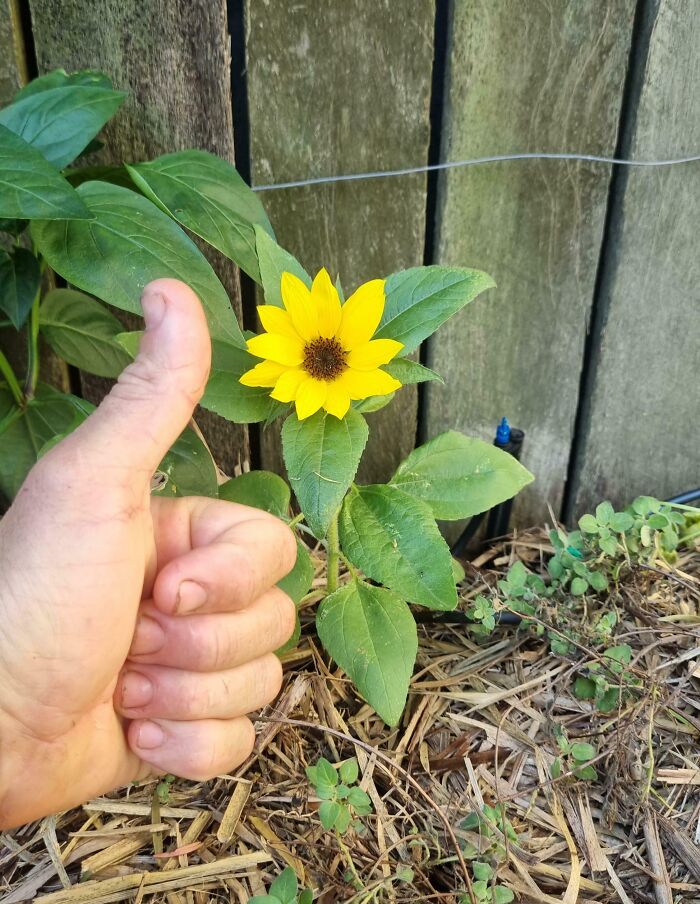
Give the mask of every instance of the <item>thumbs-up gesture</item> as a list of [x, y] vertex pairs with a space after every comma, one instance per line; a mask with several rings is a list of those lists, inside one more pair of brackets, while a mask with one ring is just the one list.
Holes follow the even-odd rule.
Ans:
[[0, 525], [0, 829], [71, 807], [123, 784], [165, 772], [203, 780], [234, 768], [251, 752], [255, 734], [246, 714], [271, 701], [280, 690], [281, 666], [272, 651], [284, 643], [294, 629], [294, 603], [274, 585], [293, 567], [297, 549], [291, 532], [282, 522], [255, 509], [209, 498], [150, 498], [150, 479], [164, 455], [188, 423], [205, 387], [210, 365], [210, 342], [202, 307], [189, 287], [165, 278], [147, 285], [142, 300], [146, 326], [139, 354], [92, 416], [36, 464]]

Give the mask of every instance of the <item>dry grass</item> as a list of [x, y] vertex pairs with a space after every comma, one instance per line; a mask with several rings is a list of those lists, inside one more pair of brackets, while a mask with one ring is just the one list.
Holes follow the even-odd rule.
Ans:
[[[286, 658], [286, 683], [278, 704], [261, 715], [257, 753], [236, 773], [203, 785], [175, 782], [167, 806], [152, 805], [154, 784], [126, 790], [0, 837], [0, 897], [5, 904], [31, 900], [57, 904], [161, 901], [176, 904], [247, 901], [250, 894], [260, 894], [285, 865], [292, 865], [303, 882], [317, 890], [317, 901], [457, 902], [468, 886], [459, 847], [467, 840], [480, 845], [479, 836], [459, 828], [462, 820], [477, 807], [502, 803], [518, 837], [508, 842], [497, 875], [524, 902], [700, 902], [700, 766], [697, 753], [700, 730], [700, 553], [687, 553], [668, 575], [645, 570], [628, 576], [608, 601], [620, 614], [616, 642], [633, 646], [633, 670], [642, 683], [617, 711], [604, 716], [572, 694], [572, 683], [597, 657], [585, 644], [573, 658], [554, 658], [545, 639], [515, 628], [499, 628], [487, 642], [475, 642], [463, 625], [421, 624], [419, 658], [406, 712], [399, 728], [388, 730], [316, 646], [311, 604], [304, 611], [305, 630], [300, 647]], [[366, 890], [358, 893], [345, 880], [345, 856], [334, 837], [322, 829], [303, 768], [321, 755], [335, 761], [355, 754], [375, 810], [363, 835], [349, 834], [346, 845]], [[534, 568], [547, 551], [546, 534], [533, 530], [492, 549], [469, 566], [465, 596], [483, 589], [518, 556]], [[552, 781], [549, 768], [557, 752], [554, 728], [564, 726], [571, 740], [588, 740], [596, 746], [599, 782], [579, 782], [566, 774]], [[413, 868], [412, 883], [395, 881], [399, 864]]]

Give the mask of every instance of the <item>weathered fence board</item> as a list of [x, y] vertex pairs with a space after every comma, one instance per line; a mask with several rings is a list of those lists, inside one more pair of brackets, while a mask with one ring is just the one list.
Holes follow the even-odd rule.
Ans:
[[[668, 497], [700, 484], [700, 405], [698, 401], [700, 373], [700, 163], [662, 169], [632, 169], [621, 173], [621, 191], [611, 224], [601, 283], [601, 304], [605, 320], [599, 352], [592, 361], [593, 393], [585, 422], [574, 488], [577, 512], [587, 510], [603, 497], [623, 505], [639, 493]], [[647, 62], [640, 75], [628, 149], [632, 158], [651, 159], [697, 154], [700, 141], [700, 21], [696, 5], [685, 0], [658, 0], [650, 5], [643, 29], [650, 41]]]
[[[426, 163], [429, 138], [429, 109], [433, 46], [434, 3], [405, 0], [328, 0], [321, 8], [312, 0], [288, 4], [247, 2], [246, 40], [252, 182], [258, 184]], [[263, 198], [280, 242], [297, 256], [312, 274], [323, 265], [340, 278], [347, 293], [363, 281], [423, 262], [426, 191], [425, 175], [400, 178], [308, 187], [266, 193]], [[390, 407], [371, 418], [371, 437], [362, 480], [386, 479], [415, 444], [417, 396], [414, 386], [402, 390]], [[278, 434], [270, 429], [263, 437], [263, 460], [268, 467], [279, 468]]]
[[[204, 148], [233, 162], [233, 136], [230, 79], [230, 52], [225, 0], [122, 0], [118, 4], [110, 0], [30, 0], [37, 60], [40, 72], [63, 66], [67, 70], [92, 67], [102, 69], [113, 79], [116, 87], [131, 92], [128, 100], [105, 132], [106, 146], [99, 159], [110, 162], [148, 159], [166, 152], [192, 147]], [[217, 460], [230, 471], [247, 455], [247, 430], [227, 424], [213, 414], [202, 412], [197, 417], [211, 443]], [[240, 295], [237, 270], [217, 253], [210, 257], [240, 314]], [[86, 395], [99, 396], [105, 392], [105, 381], [85, 377]]]
[[[430, 436], [451, 427], [490, 439], [502, 414], [526, 431], [524, 461], [536, 476], [536, 482], [517, 499], [514, 517], [523, 525], [547, 516], [547, 502], [557, 511], [565, 482], [576, 409], [584, 345], [605, 216], [610, 170], [608, 166], [556, 161], [520, 161], [447, 171], [440, 177], [437, 248], [439, 263], [474, 266], [491, 273], [498, 285], [451, 322], [429, 344], [429, 364], [446, 377], [447, 387], [430, 385], [427, 394], [426, 431]], [[442, 159], [455, 160], [499, 153], [578, 150], [610, 154], [614, 149], [635, 4], [634, 0], [578, 3], [514, 3], [509, 0], [476, 0], [455, 4], [449, 35]]]

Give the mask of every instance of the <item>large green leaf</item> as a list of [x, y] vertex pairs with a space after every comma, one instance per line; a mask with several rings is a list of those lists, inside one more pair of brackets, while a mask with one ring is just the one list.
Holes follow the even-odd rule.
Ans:
[[6, 127], [0, 124], [0, 217], [10, 219], [89, 219], [92, 215], [75, 190], [47, 161], [42, 154]]
[[186, 428], [170, 449], [159, 466], [153, 495], [166, 496], [198, 496], [217, 497], [218, 485], [216, 469], [210, 453], [198, 435], [190, 428]]
[[10, 254], [0, 249], [0, 311], [5, 313], [16, 329], [20, 329], [26, 320], [38, 291], [41, 279], [39, 264], [35, 256], [25, 249], [21, 248], [14, 248]]
[[398, 272], [388, 277], [385, 287], [386, 299], [383, 316], [374, 338], [391, 338], [404, 343], [403, 356], [414, 350], [445, 321], [483, 291], [496, 285], [488, 274], [476, 270], [435, 266], [413, 268]]
[[40, 307], [40, 329], [43, 336], [54, 351], [68, 363], [90, 373], [106, 377], [117, 377], [130, 362], [131, 357], [115, 339], [123, 329], [122, 323], [98, 301], [78, 291], [69, 289], [55, 289], [47, 294]]
[[80, 401], [59, 392], [48, 386], [39, 384], [34, 398], [22, 409], [15, 407], [5, 416], [0, 424], [0, 490], [8, 499], [12, 499], [19, 489], [31, 467], [35, 464], [43, 447], [56, 436], [70, 432], [84, 417], [76, 403]]
[[76, 191], [95, 217], [91, 220], [66, 222], [36, 221], [31, 226], [32, 236], [39, 250], [53, 269], [73, 285], [119, 308], [140, 314], [140, 293], [149, 281], [163, 277], [173, 277], [184, 281], [196, 292], [204, 307], [212, 335], [224, 338], [243, 347], [244, 341], [226, 292], [206, 259], [175, 222], [144, 197], [118, 186], [100, 182], [85, 182]]
[[75, 159], [114, 114], [127, 96], [124, 92], [119, 92], [101, 86], [73, 84], [36, 92], [22, 98], [0, 111], [0, 122], [38, 150], [56, 169], [61, 169]]
[[316, 620], [318, 635], [324, 647], [341, 668], [350, 676], [356, 686], [385, 722], [391, 726], [398, 724], [404, 707], [417, 652], [417, 634], [415, 621], [405, 601], [389, 590], [371, 586], [362, 581], [351, 581], [329, 596], [320, 604]]
[[490, 443], [468, 437], [455, 431], [448, 431], [414, 450], [399, 467], [390, 483], [414, 497], [426, 502], [435, 518], [449, 520], [466, 518], [485, 511], [514, 496], [535, 478], [514, 457]]
[[340, 542], [342, 551], [352, 563], [370, 578], [399, 593], [409, 601], [439, 610], [451, 610], [457, 606], [457, 597], [449, 548], [440, 533], [428, 506], [398, 489], [387, 485], [372, 485], [353, 488], [344, 503], [340, 518]]
[[186, 150], [162, 156], [153, 161], [126, 167], [133, 180], [143, 193], [182, 224], [231, 259], [255, 280], [261, 281], [257, 257], [254, 224], [273, 237], [272, 228], [258, 197], [243, 180], [235, 168], [225, 160], [200, 150]]
[[283, 271], [290, 272], [299, 277], [307, 286], [311, 287], [311, 279], [299, 262], [288, 252], [284, 249], [260, 226], [256, 224], [255, 229], [256, 247], [261, 281], [265, 299], [264, 303], [284, 307], [281, 292], [281, 279]]
[[291, 499], [291, 494], [288, 484], [278, 475], [269, 471], [257, 470], [245, 473], [231, 479], [219, 487], [219, 494], [220, 498], [261, 509], [281, 518], [287, 518]]
[[63, 69], [56, 69], [31, 81], [26, 85], [14, 96], [13, 103], [17, 101], [46, 90], [74, 85], [81, 85], [106, 89], [111, 89], [113, 85], [111, 79], [105, 74], [98, 70], [90, 69], [80, 70], [69, 74]]
[[244, 386], [240, 381], [240, 376], [260, 362], [245, 350], [223, 341], [213, 341], [212, 346], [212, 368], [201, 406], [216, 413], [233, 423], [246, 423], [269, 422], [284, 412], [289, 407], [270, 398], [270, 389]]
[[392, 376], [400, 381], [404, 385], [414, 384], [429, 381], [434, 381], [444, 384], [444, 379], [434, 371], [408, 358], [400, 357], [393, 360], [382, 366], [382, 369], [387, 371]]
[[283, 455], [289, 478], [310, 529], [318, 539], [325, 537], [330, 521], [336, 513], [356, 473], [368, 436], [368, 428], [363, 416], [351, 409], [342, 421], [322, 411], [304, 420], [299, 420], [294, 412], [286, 419], [282, 431]]

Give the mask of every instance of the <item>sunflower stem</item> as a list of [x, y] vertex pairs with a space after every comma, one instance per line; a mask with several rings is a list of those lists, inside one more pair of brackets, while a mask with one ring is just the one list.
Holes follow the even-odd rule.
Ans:
[[327, 536], [327, 592], [329, 595], [337, 589], [338, 585], [340, 553], [339, 541], [338, 518], [338, 512], [333, 517], [329, 526]]

